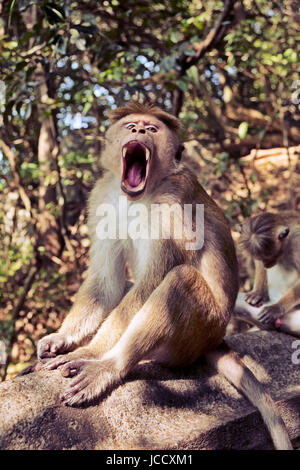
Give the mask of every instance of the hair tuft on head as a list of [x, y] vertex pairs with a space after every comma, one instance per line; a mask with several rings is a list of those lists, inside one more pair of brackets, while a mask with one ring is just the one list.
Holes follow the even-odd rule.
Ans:
[[242, 230], [239, 242], [240, 247], [246, 251], [251, 255], [258, 258], [264, 254], [273, 251], [274, 245], [274, 230], [276, 223], [276, 217], [274, 213], [267, 212], [253, 217], [246, 221], [242, 226]]

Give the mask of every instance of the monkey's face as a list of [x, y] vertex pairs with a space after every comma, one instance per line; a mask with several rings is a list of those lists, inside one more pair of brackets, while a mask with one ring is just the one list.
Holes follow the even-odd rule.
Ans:
[[278, 215], [271, 213], [264, 213], [257, 216], [251, 217], [238, 227], [238, 229], [241, 234], [239, 241], [239, 245], [255, 259], [259, 260], [263, 263], [264, 267], [268, 269], [276, 265], [283, 254], [285, 248], [285, 244], [290, 231], [289, 227], [279, 224], [277, 220]]
[[106, 135], [107, 140], [104, 157], [104, 165], [120, 177], [120, 184], [122, 190], [130, 200], [135, 200], [141, 198], [145, 193], [150, 192], [153, 188], [175, 165], [175, 156], [178, 145], [178, 140], [176, 135], [161, 121], [154, 116], [150, 115], [136, 114], [131, 114], [123, 118], [111, 126]]
[[276, 265], [282, 253], [279, 251], [278, 253], [272, 254], [272, 253], [268, 256], [257, 257], [257, 259], [259, 259], [262, 261], [265, 268], [268, 269]]

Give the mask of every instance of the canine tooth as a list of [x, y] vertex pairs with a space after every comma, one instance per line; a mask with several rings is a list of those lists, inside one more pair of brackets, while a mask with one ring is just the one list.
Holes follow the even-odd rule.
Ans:
[[145, 153], [146, 160], [147, 162], [150, 156], [150, 153], [148, 148], [146, 148]]
[[125, 158], [127, 152], [127, 148], [124, 147], [122, 153], [122, 157]]

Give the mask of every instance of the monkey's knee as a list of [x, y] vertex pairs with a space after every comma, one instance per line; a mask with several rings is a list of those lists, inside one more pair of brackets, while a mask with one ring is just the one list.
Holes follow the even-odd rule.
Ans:
[[204, 281], [203, 277], [197, 269], [191, 265], [183, 264], [174, 267], [166, 276], [164, 282], [171, 284], [175, 288], [186, 288], [191, 289], [195, 284], [201, 280]]

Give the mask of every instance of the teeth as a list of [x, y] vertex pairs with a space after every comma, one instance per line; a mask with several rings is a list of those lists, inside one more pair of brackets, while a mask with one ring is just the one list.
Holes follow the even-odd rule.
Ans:
[[[145, 147], [145, 155], [146, 161], [148, 161], [150, 157], [150, 153], [149, 149]], [[125, 158], [127, 153], [127, 147], [124, 147], [122, 151], [122, 157]]]

